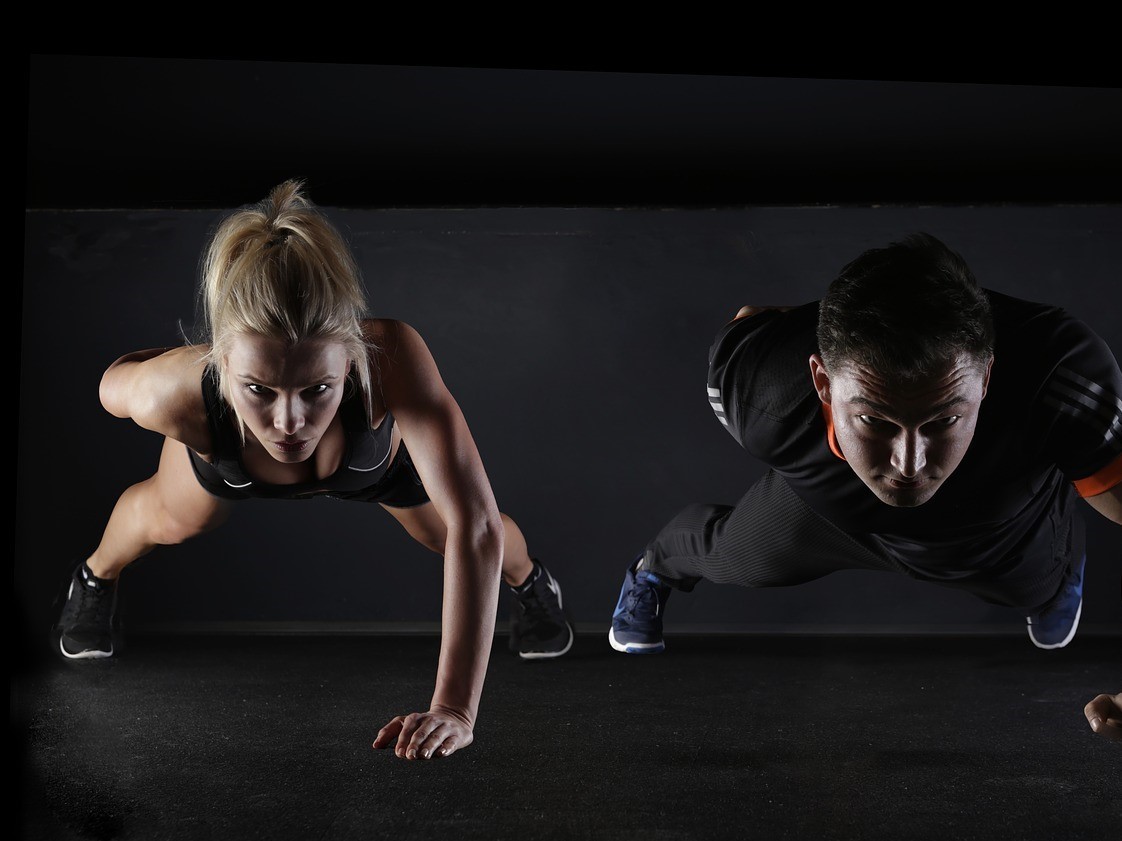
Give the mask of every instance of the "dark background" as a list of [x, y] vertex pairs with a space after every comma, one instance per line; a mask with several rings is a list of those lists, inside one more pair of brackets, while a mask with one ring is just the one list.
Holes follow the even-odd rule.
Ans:
[[[119, 491], [152, 471], [160, 441], [102, 412], [95, 394], [101, 370], [124, 351], [176, 342], [194, 321], [194, 279], [199, 252], [220, 210], [256, 200], [284, 178], [299, 176], [350, 238], [362, 267], [375, 314], [406, 319], [425, 335], [472, 427], [499, 499], [561, 581], [578, 624], [606, 628], [625, 565], [660, 524], [689, 501], [733, 501], [761, 470], [718, 426], [701, 395], [706, 350], [716, 328], [742, 304], [800, 302], [816, 298], [837, 268], [859, 252], [915, 230], [929, 230], [963, 253], [985, 286], [1066, 306], [1120, 348], [1122, 92], [1076, 81], [802, 78], [759, 75], [496, 68], [452, 68], [294, 62], [38, 55], [28, 61], [28, 152], [15, 574], [18, 593], [32, 622], [51, 620], [50, 598], [78, 557], [91, 551]], [[395, 622], [397, 627], [435, 627], [439, 609], [439, 561], [408, 541], [378, 508], [317, 499], [310, 502], [248, 502], [228, 526], [187, 545], [162, 549], [127, 573], [122, 611], [135, 626]], [[883, 574], [846, 572], [799, 588], [758, 592], [706, 586], [673, 602], [669, 629], [1016, 629], [1019, 617], [956, 592]], [[1120, 531], [1091, 513], [1086, 628], [1119, 628]]]
[[857, 65], [858, 44], [851, 49], [778, 64], [707, 66], [702, 60], [585, 68], [404, 66], [346, 63], [345, 51], [330, 62], [198, 58], [29, 55], [29, 110], [27, 206], [33, 208], [227, 207], [240, 205], [277, 181], [300, 174], [314, 180], [316, 200], [322, 205], [353, 207], [727, 205], [1117, 202], [1122, 196], [1122, 89], [1107, 86], [1118, 74], [1097, 73], [1093, 49], [1074, 67], [1039, 53], [986, 61], [966, 49], [943, 61], [917, 46], [913, 57], [898, 55], [873, 74]]

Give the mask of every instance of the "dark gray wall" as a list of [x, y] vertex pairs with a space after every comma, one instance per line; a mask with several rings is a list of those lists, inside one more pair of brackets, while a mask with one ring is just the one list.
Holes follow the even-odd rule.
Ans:
[[[963, 253], [984, 285], [1013, 295], [1062, 304], [1097, 330], [1116, 351], [1122, 347], [1122, 206], [1075, 207], [744, 208], [723, 210], [557, 209], [373, 210], [327, 209], [354, 245], [375, 314], [407, 320], [425, 336], [473, 431], [501, 506], [523, 526], [532, 548], [560, 577], [576, 621], [606, 628], [625, 567], [653, 532], [682, 506], [692, 501], [733, 501], [762, 470], [715, 422], [702, 391], [708, 345], [715, 330], [743, 304], [797, 303], [817, 298], [838, 268], [859, 252], [919, 229], [929, 231]], [[216, 211], [28, 211], [25, 261], [15, 579], [31, 613], [40, 615], [73, 561], [93, 548], [119, 491], [153, 471], [160, 440], [105, 413], [97, 402], [97, 382], [104, 367], [123, 352], [179, 342], [179, 324], [193, 324], [195, 266]], [[437, 621], [440, 595], [440, 561], [411, 542], [378, 506], [315, 500], [244, 503], [229, 525], [190, 544], [159, 550], [125, 574], [123, 611], [133, 623], [217, 621]], [[940, 626], [1017, 623], [1017, 617], [957, 592], [884, 574], [844, 572], [802, 587], [763, 591], [705, 585], [671, 603], [669, 627], [748, 628], [813, 624]], [[1092, 514], [1085, 623], [1119, 625], [1122, 530]]]
[[[99, 410], [95, 388], [103, 367], [124, 351], [177, 341], [179, 322], [194, 318], [194, 268], [216, 210], [255, 200], [285, 177], [307, 177], [311, 194], [348, 231], [364, 268], [375, 313], [409, 320], [427, 337], [475, 432], [501, 503], [526, 529], [533, 549], [559, 572], [576, 619], [605, 628], [624, 566], [656, 527], [688, 501], [733, 499], [760, 471], [717, 425], [699, 393], [712, 331], [744, 302], [811, 300], [841, 264], [864, 248], [924, 227], [964, 252], [985, 284], [1014, 294], [1062, 303], [1093, 324], [1117, 351], [1122, 181], [1122, 90], [1104, 85], [1091, 66], [1048, 68], [1034, 50], [1031, 61], [939, 66], [925, 53], [876, 78], [853, 70], [851, 53], [768, 67], [629, 66], [449, 67], [296, 60], [292, 52], [236, 60], [199, 57], [27, 54], [26, 226], [21, 368], [16, 512], [16, 595], [35, 622], [49, 621], [55, 587], [75, 559], [92, 548], [119, 491], [151, 471], [160, 442]], [[321, 500], [307, 503], [247, 503], [228, 527], [193, 544], [163, 550], [128, 572], [123, 610], [130, 621], [354, 620], [436, 621], [440, 565], [406, 539], [380, 509]], [[672, 626], [823, 622], [862, 624], [1006, 622], [1011, 617], [954, 592], [871, 574], [841, 573], [803, 588], [759, 593], [707, 586], [672, 605]], [[1087, 622], [1118, 622], [1119, 530], [1092, 521]]]

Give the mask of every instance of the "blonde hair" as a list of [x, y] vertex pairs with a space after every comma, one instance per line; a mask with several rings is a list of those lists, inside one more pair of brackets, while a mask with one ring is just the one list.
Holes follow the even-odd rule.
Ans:
[[291, 345], [311, 338], [341, 341], [353, 365], [368, 409], [371, 413], [372, 378], [369, 340], [364, 338], [361, 325], [367, 306], [360, 275], [352, 254], [340, 233], [302, 193], [303, 182], [291, 179], [275, 187], [264, 201], [232, 212], [218, 225], [203, 256], [199, 291], [209, 349], [206, 359], [218, 379], [219, 391], [229, 407], [230, 403], [222, 362], [233, 336], [252, 334], [281, 340]]

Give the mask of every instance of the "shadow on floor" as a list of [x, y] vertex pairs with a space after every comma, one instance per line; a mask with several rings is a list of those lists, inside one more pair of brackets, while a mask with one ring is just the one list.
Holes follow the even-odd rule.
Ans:
[[1046, 652], [1012, 637], [670, 637], [664, 656], [619, 656], [600, 635], [579, 637], [570, 655], [551, 662], [519, 662], [497, 639], [473, 745], [445, 761], [405, 762], [369, 746], [375, 733], [391, 716], [428, 706], [439, 643], [435, 637], [135, 637], [122, 657], [96, 662], [39, 661], [12, 678], [12, 728], [21, 788], [21, 838], [208, 839], [657, 839], [1060, 839], [1106, 839], [1122, 824], [1122, 748], [1089, 732], [1081, 708], [1095, 693], [1122, 689], [1118, 637], [1079, 638], [1065, 650]]

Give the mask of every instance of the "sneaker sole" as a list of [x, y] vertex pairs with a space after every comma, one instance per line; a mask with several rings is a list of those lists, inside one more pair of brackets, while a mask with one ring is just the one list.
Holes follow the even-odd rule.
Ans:
[[1080, 621], [1082, 605], [1082, 600], [1081, 600], [1070, 630], [1064, 639], [1058, 643], [1048, 644], [1042, 643], [1036, 639], [1033, 633], [1033, 627], [1030, 623], [1027, 627], [1029, 637], [1033, 644], [1038, 648], [1046, 650], [1052, 650], [1064, 647], [1074, 638]]
[[622, 643], [617, 640], [614, 633], [614, 628], [609, 629], [608, 639], [610, 644], [613, 649], [622, 653], [631, 654], [651, 654], [663, 652], [665, 648], [664, 640], [656, 643]]
[[93, 650], [88, 650], [73, 654], [66, 651], [62, 644], [61, 637], [59, 643], [59, 649], [62, 655], [68, 659], [74, 660], [81, 659], [105, 659], [113, 656], [113, 652], [112, 647], [109, 651]]
[[518, 656], [524, 660], [552, 659], [566, 654], [571, 648], [573, 644], [575, 636], [571, 625], [567, 625], [569, 632], [569, 638], [567, 643], [563, 649], [557, 651], [541, 652], [518, 652]]

